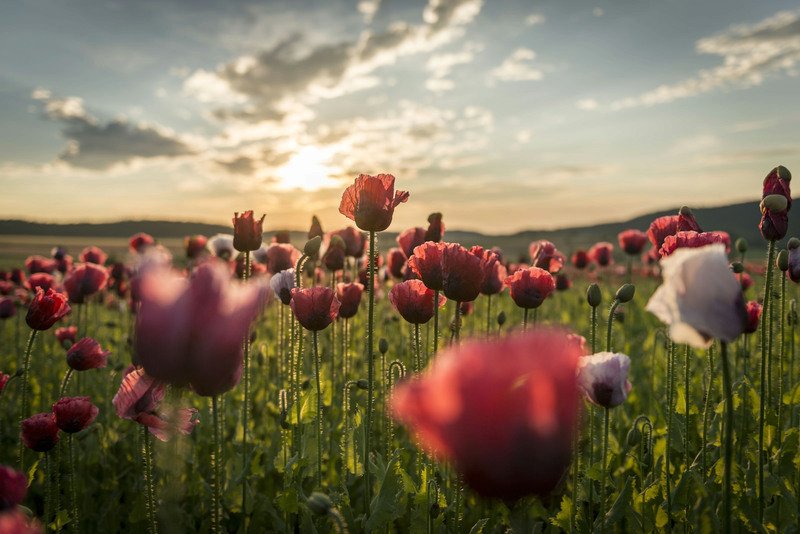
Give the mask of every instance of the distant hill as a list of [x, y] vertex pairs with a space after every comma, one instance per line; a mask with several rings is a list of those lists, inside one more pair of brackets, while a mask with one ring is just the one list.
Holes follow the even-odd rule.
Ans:
[[[487, 235], [476, 232], [450, 230], [446, 231], [446, 240], [467, 245], [498, 246], [511, 255], [525, 254], [530, 241], [541, 239], [552, 240], [563, 252], [586, 247], [598, 241], [609, 241], [616, 244], [616, 236], [620, 231], [630, 228], [645, 230], [655, 217], [677, 213], [678, 207], [671, 209], [645, 214], [626, 221], [554, 230], [528, 230], [507, 235]], [[0, 235], [70, 237], [127, 238], [138, 232], [147, 232], [158, 239], [179, 238], [194, 234], [212, 235], [218, 233], [231, 233], [230, 226], [191, 222], [159, 221], [149, 220], [106, 223], [55, 224], [15, 220], [0, 220]], [[717, 207], [697, 208], [693, 210], [703, 230], [725, 230], [734, 238], [745, 237], [753, 248], [764, 248], [758, 229], [759, 214], [757, 201]], [[382, 249], [394, 246], [396, 234], [386, 232], [379, 241]], [[305, 231], [293, 231], [290, 236], [295, 244], [300, 245], [305, 241]]]

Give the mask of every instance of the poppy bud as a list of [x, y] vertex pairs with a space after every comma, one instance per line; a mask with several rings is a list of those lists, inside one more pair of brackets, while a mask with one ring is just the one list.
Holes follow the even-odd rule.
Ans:
[[360, 379], [356, 381], [356, 386], [360, 389], [364, 390], [368, 390], [369, 388], [369, 382], [365, 379]]
[[768, 210], [772, 212], [782, 212], [786, 210], [788, 206], [788, 202], [786, 198], [782, 195], [775, 194], [771, 194], [763, 198], [760, 205], [761, 211]]
[[785, 167], [780, 165], [775, 168], [776, 174], [777, 172], [778, 179], [782, 180], [786, 182], [791, 182], [791, 174], [789, 170]]
[[333, 507], [333, 504], [330, 498], [325, 494], [318, 492], [312, 492], [306, 502], [312, 513], [319, 515], [327, 515]]
[[261, 246], [262, 242], [264, 214], [257, 222], [254, 218], [252, 210], [247, 210], [241, 214], [235, 213], [232, 221], [234, 226], [234, 234], [233, 245], [235, 249], [241, 252], [258, 250]]
[[635, 293], [635, 286], [631, 284], [624, 284], [616, 291], [615, 299], [622, 303], [630, 302], [634, 297]]
[[503, 326], [505, 324], [506, 320], [506, 315], [504, 311], [500, 311], [497, 316], [497, 322], [499, 326]]
[[731, 265], [731, 269], [733, 273], [738, 274], [743, 273], [744, 271], [744, 267], [742, 263], [740, 262], [732, 262]]
[[597, 307], [601, 304], [602, 300], [602, 295], [601, 291], [599, 287], [596, 283], [591, 283], [587, 290], [587, 300], [588, 304], [592, 307]]
[[626, 441], [627, 445], [631, 448], [639, 444], [641, 440], [641, 432], [637, 426], [633, 426], [628, 433], [626, 437]]
[[313, 215], [311, 225], [307, 235], [308, 239], [312, 239], [316, 237], [321, 237], [324, 233], [322, 229], [320, 221], [316, 215]]
[[379, 350], [382, 355], [385, 355], [388, 351], [389, 347], [389, 343], [388, 342], [385, 338], [381, 338], [379, 341], [378, 346]]
[[776, 261], [776, 265], [780, 271], [785, 272], [789, 269], [788, 251], [784, 249], [779, 252]]
[[652, 463], [652, 458], [653, 460], [652, 453], [649, 451], [642, 456], [642, 462], [644, 465], [649, 467]]
[[748, 243], [746, 239], [744, 238], [738, 238], [735, 243], [736, 250], [740, 253], [745, 253], [748, 249]]
[[322, 241], [322, 237], [318, 235], [308, 240], [304, 246], [303, 254], [310, 257], [318, 254]]

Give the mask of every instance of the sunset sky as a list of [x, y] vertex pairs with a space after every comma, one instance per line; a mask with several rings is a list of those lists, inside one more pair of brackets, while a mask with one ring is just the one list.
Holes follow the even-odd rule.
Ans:
[[327, 228], [346, 224], [337, 209], [342, 189], [359, 173], [393, 172], [400, 188], [411, 191], [410, 201], [397, 210], [392, 230], [425, 223], [428, 212], [443, 211], [448, 227], [495, 233], [612, 221], [675, 205], [707, 206], [758, 198], [762, 177], [777, 164], [800, 169], [800, 10], [796, 1], [690, 0], [537, 1], [453, 0], [212, 1], [208, 0], [21, 0], [0, 7], [0, 218], [75, 222], [146, 218], [227, 223], [233, 211], [267, 212], [267, 227], [304, 229], [315, 212]]

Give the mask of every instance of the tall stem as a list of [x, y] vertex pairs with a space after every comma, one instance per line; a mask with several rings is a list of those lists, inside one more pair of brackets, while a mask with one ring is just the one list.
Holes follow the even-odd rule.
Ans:
[[579, 452], [580, 434], [580, 411], [578, 414], [578, 419], [573, 437], [572, 481], [572, 504], [570, 520], [570, 527], [572, 532], [577, 532], [577, 527], [576, 519], [577, 511], [577, 500], [580, 466], [580, 456]]
[[671, 437], [674, 406], [675, 386], [674, 380], [675, 370], [675, 346], [674, 342], [670, 341], [667, 379], [668, 383], [667, 429], [665, 458], [666, 482], [666, 487], [667, 511], [668, 521], [672, 522], [671, 469], [671, 451], [672, 441]]
[[[247, 494], [248, 494], [247, 485], [249, 470], [248, 447], [248, 425], [250, 398], [249, 384], [250, 380], [250, 335], [249, 328], [243, 341], [243, 380], [244, 398], [242, 412], [242, 459], [243, 463], [242, 484], [242, 497], [241, 506], [243, 518], [244, 530], [246, 533], [248, 529]], [[250, 251], [245, 251], [244, 272], [244, 281], [247, 282], [250, 276]]]
[[[492, 294], [488, 294], [486, 299], [487, 303], [486, 310], [486, 328], [485, 335], [489, 338], [491, 331], [491, 320], [492, 298]], [[439, 303], [435, 303], [436, 306]]]
[[[587, 469], [591, 469], [594, 463], [594, 446], [595, 410], [593, 403], [590, 407], [588, 420], [589, 428], [589, 447], [588, 464]], [[591, 346], [592, 354], [596, 354], [597, 340], [597, 306], [591, 306]], [[591, 526], [594, 504], [594, 483], [590, 477], [586, 477], [588, 488], [588, 500], [587, 521]]]
[[423, 363], [421, 350], [420, 339], [420, 325], [415, 322], [414, 327], [415, 347], [417, 366], [417, 372], [421, 372]]
[[727, 350], [727, 344], [721, 341], [721, 354], [723, 377], [723, 390], [725, 398], [725, 430], [724, 453], [723, 515], [723, 532], [727, 534], [731, 532], [731, 516], [732, 512], [731, 503], [731, 471], [733, 439], [733, 399], [730, 373]]
[[764, 435], [766, 388], [767, 377], [766, 372], [766, 366], [770, 356], [770, 319], [770, 305], [772, 286], [772, 278], [775, 249], [775, 241], [770, 239], [768, 250], [766, 279], [761, 322], [761, 356], [759, 424], [758, 459], [758, 511], [759, 523], [763, 524], [764, 504], [765, 500], [764, 491]]
[[[23, 361], [22, 386], [22, 408], [19, 419], [19, 425], [28, 416], [29, 406], [29, 380], [30, 362], [32, 347], [38, 330], [32, 329], [28, 341]], [[24, 456], [24, 446], [22, 440], [19, 441], [18, 456], [21, 471], [25, 473]]]
[[606, 508], [607, 488], [609, 477], [607, 462], [609, 434], [610, 409], [606, 407], [604, 410], [604, 431], [602, 455], [602, 473], [603, 471], [601, 490], [601, 511], [600, 516], [601, 532], [605, 532], [605, 520]]
[[684, 398], [685, 404], [684, 408], [685, 412], [684, 425], [684, 465], [687, 469], [689, 467], [690, 443], [689, 434], [690, 426], [689, 422], [690, 414], [689, 406], [690, 374], [690, 361], [691, 349], [688, 345], [685, 347], [684, 362]]
[[368, 284], [369, 291], [368, 296], [367, 356], [368, 374], [367, 410], [365, 424], [364, 454], [365, 496], [364, 506], [365, 516], [369, 516], [369, 507], [372, 496], [370, 476], [370, 465], [369, 461], [373, 405], [374, 377], [374, 303], [375, 299], [374, 290], [376, 233], [372, 229], [369, 233]]
[[461, 313], [461, 302], [455, 301], [455, 330], [454, 334], [456, 345], [460, 344], [461, 320], [462, 322]]
[[316, 387], [317, 391], [316, 399], [317, 417], [316, 416], [317, 427], [317, 487], [322, 490], [322, 436], [323, 432], [322, 415], [322, 397], [320, 371], [320, 361], [318, 349], [318, 333], [315, 329], [312, 333]]
[[212, 518], [211, 532], [214, 534], [221, 532], [220, 495], [221, 493], [220, 482], [220, 436], [218, 406], [218, 396], [214, 395], [212, 399], [213, 438], [213, 448], [211, 457], [212, 469]]
[[434, 356], [438, 352], [439, 332], [439, 298], [440, 290], [434, 290], [434, 333], [433, 352]]
[[68, 446], [69, 489], [71, 504], [70, 511], [71, 518], [70, 523], [72, 532], [76, 533], [80, 532], [80, 523], [75, 484], [75, 467], [73, 441], [73, 434], [69, 433], [67, 438]]
[[713, 368], [713, 352], [714, 344], [707, 350], [706, 385], [703, 418], [703, 429], [702, 446], [701, 451], [703, 478], [706, 479], [708, 475], [706, 457], [706, 451], [708, 440], [707, 436], [709, 415], [714, 381]]
[[527, 331], [528, 315], [528, 308], [524, 308], [523, 311], [523, 332]]
[[[148, 525], [147, 527], [150, 534], [157, 534], [158, 530], [156, 517], [155, 488], [153, 474], [152, 445], [152, 438], [146, 426], [142, 426], [141, 430], [143, 475], [145, 487], [146, 510]], [[72, 467], [72, 443], [70, 434], [69, 450], [71, 467], [71, 490], [73, 494], [73, 503], [75, 502], [74, 491], [74, 470]]]
[[612, 335], [614, 318], [614, 314], [616, 310], [620, 303], [616, 298], [612, 303], [609, 311], [607, 323], [606, 346], [606, 351], [611, 352], [612, 350]]

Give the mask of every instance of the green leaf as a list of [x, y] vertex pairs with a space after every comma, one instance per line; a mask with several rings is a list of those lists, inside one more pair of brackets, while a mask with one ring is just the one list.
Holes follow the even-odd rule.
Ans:
[[488, 518], [484, 518], [477, 521], [470, 530], [470, 534], [481, 534], [483, 531], [483, 529], [488, 522], [489, 520]]
[[405, 496], [400, 483], [400, 477], [396, 474], [397, 458], [394, 456], [387, 466], [380, 482], [380, 487], [370, 506], [371, 512], [365, 526], [365, 531], [370, 532], [381, 530], [391, 524], [393, 520], [403, 515], [405, 509], [406, 501]]

